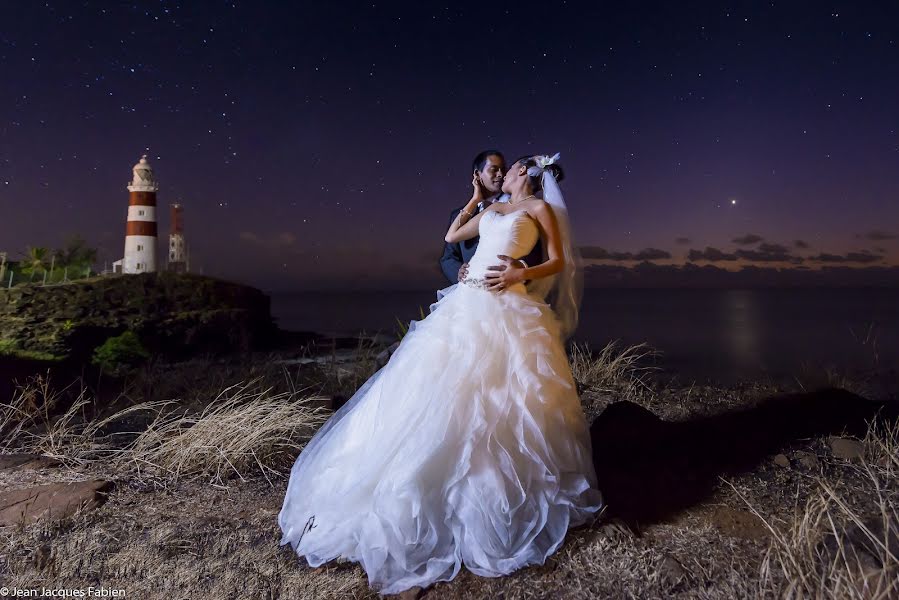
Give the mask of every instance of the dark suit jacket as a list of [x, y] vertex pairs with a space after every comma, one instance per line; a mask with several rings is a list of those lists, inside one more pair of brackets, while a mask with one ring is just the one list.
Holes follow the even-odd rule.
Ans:
[[[448, 281], [452, 284], [458, 283], [458, 272], [462, 264], [470, 261], [478, 246], [479, 236], [456, 243], [446, 243], [443, 254], [439, 261], [441, 269]], [[522, 258], [530, 266], [534, 266], [543, 262], [541, 242], [538, 240], [531, 252], [526, 257], [511, 257], [515, 258]], [[458, 215], [463, 207], [459, 207], [452, 212], [447, 228]], [[475, 214], [482, 212], [478, 210]]]

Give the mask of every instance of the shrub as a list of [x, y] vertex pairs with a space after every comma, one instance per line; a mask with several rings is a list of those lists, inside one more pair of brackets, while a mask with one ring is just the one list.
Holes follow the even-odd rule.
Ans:
[[135, 333], [131, 331], [126, 331], [120, 335], [108, 338], [104, 343], [95, 349], [91, 362], [104, 370], [114, 375], [121, 375], [139, 365], [150, 357], [148, 350], [144, 347]]

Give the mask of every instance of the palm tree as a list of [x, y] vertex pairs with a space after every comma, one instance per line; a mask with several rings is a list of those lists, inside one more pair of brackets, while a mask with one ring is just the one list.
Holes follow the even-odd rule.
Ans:
[[30, 271], [30, 280], [32, 280], [36, 271], [41, 270], [46, 270], [50, 253], [47, 247], [32, 247], [28, 246], [26, 250], [23, 261], [21, 263], [23, 270]]
[[64, 248], [57, 251], [57, 264], [61, 267], [79, 267], [83, 269], [86, 265], [91, 265], [96, 261], [97, 253], [97, 249], [89, 247], [84, 239], [79, 236], [73, 236], [68, 239]]
[[87, 276], [96, 261], [98, 252], [96, 248], [90, 247], [82, 237], [75, 235], [67, 239], [63, 247], [54, 251], [55, 263], [64, 280], [67, 273], [71, 279], [76, 279], [82, 276]]

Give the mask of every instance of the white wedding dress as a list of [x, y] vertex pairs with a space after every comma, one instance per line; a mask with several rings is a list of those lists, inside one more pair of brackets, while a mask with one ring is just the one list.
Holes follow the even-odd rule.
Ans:
[[385, 595], [454, 578], [462, 564], [478, 575], [492, 577], [507, 574], [526, 565], [540, 564], [560, 546], [569, 527], [590, 521], [604, 504], [596, 485], [589, 434], [560, 335], [559, 322], [550, 307], [519, 283], [498, 294], [478, 287], [490, 264], [500, 264], [497, 255], [525, 256], [540, 239], [536, 224], [524, 210], [506, 214], [486, 213], [480, 221], [480, 240], [465, 282], [454, 285], [423, 320], [413, 323], [393, 355], [314, 436], [294, 464], [278, 521], [283, 533], [281, 545], [288, 543], [314, 567], [340, 557], [361, 563], [372, 586]]

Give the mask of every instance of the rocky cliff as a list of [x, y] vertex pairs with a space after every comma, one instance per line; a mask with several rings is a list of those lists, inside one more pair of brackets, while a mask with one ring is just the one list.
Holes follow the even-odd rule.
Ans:
[[270, 313], [270, 299], [258, 289], [198, 275], [163, 272], [99, 277], [57, 286], [23, 285], [0, 290], [0, 351], [19, 353], [46, 358], [85, 358], [108, 338], [128, 330], [134, 331], [151, 352], [174, 358], [204, 353], [219, 354], [265, 347], [271, 340], [275, 330]]

